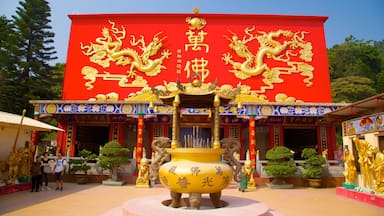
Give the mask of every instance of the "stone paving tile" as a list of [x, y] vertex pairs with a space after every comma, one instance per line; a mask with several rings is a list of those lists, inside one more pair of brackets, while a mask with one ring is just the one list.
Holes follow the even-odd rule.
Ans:
[[[113, 209], [121, 207], [124, 203], [131, 199], [148, 196], [162, 195], [169, 196], [169, 191], [161, 185], [157, 185], [153, 188], [137, 188], [133, 185], [115, 186], [107, 186], [99, 184], [92, 184], [80, 185], [73, 183], [65, 183], [63, 192], [53, 190], [49, 191], [35, 192], [24, 191], [0, 196], [0, 215], [8, 215], [27, 216], [34, 215], [45, 216], [58, 215], [62, 216], [85, 215], [103, 215], [109, 212]], [[341, 196], [335, 194], [335, 188], [324, 188], [320, 189], [306, 188], [284, 189], [271, 189], [264, 187], [259, 187], [253, 192], [241, 192], [237, 190], [236, 184], [232, 184], [222, 191], [223, 196], [236, 196], [254, 200], [265, 203], [272, 211], [276, 211], [286, 216], [299, 216], [303, 215], [320, 216], [346, 216], [384, 216], [384, 209], [370, 204], [364, 203]], [[225, 207], [222, 210], [225, 216]], [[157, 215], [155, 211], [153, 215]]]

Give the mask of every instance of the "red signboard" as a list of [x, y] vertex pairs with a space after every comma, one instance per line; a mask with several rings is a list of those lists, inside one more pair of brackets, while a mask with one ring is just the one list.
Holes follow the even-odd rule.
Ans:
[[166, 88], [172, 86], [177, 79], [182, 83], [186, 83], [197, 77], [206, 83], [218, 81], [218, 86], [229, 85], [234, 87], [242, 86], [242, 90], [271, 102], [278, 101], [277, 97], [281, 95], [306, 102], [331, 102], [330, 82], [323, 24], [327, 18], [315, 16], [257, 15], [207, 14], [104, 14], [100, 15], [69, 15], [72, 21], [64, 83], [63, 100], [87, 100], [99, 94], [107, 95], [111, 93], [120, 100], [128, 99], [131, 93], [135, 93], [146, 87], [162, 86]]

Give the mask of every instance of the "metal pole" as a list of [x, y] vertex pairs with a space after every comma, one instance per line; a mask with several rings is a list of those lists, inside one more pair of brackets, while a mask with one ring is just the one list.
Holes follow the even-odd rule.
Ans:
[[25, 108], [24, 110], [23, 108], [21, 120], [18, 128], [15, 140], [13, 147], [13, 151], [15, 152], [16, 151], [16, 147], [18, 139], [19, 134], [22, 127], [23, 120], [26, 112]]

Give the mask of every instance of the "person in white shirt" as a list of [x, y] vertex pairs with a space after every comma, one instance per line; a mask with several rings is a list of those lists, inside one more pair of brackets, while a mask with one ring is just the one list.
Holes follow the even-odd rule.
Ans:
[[58, 151], [57, 156], [58, 157], [55, 161], [55, 163], [54, 168], [53, 168], [56, 179], [56, 190], [58, 190], [62, 191], [63, 189], [63, 179], [66, 163], [65, 159], [63, 159], [61, 153], [59, 152]]

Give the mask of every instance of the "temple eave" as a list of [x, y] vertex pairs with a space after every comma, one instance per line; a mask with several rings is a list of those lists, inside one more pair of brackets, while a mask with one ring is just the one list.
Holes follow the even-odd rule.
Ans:
[[[100, 114], [135, 115], [139, 114], [150, 115], [171, 115], [172, 111], [171, 107], [165, 103], [159, 102], [154, 103], [150, 101], [103, 101], [67, 100], [34, 100], [29, 102], [35, 106], [35, 112], [41, 114]], [[231, 102], [225, 106], [221, 106], [219, 110], [220, 115], [226, 115], [247, 116], [251, 115], [260, 116], [297, 116], [320, 117], [339, 108], [347, 105], [348, 104], [330, 103], [288, 103], [266, 102], [244, 102], [240, 108], [235, 102]], [[211, 107], [211, 105], [207, 106], [204, 102], [197, 100], [201, 103], [194, 104], [193, 108], [189, 108], [188, 104], [182, 104], [184, 108], [183, 114], [203, 115], [208, 114], [207, 108]]]

